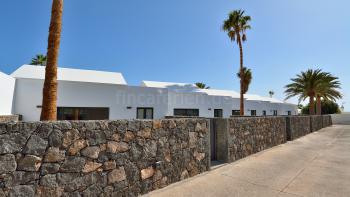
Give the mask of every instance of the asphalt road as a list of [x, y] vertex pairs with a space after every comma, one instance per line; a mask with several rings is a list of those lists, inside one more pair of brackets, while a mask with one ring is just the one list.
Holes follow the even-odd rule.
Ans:
[[288, 197], [308, 196], [321, 197], [327, 196], [334, 197], [340, 196], [345, 197], [350, 196], [350, 125], [337, 125], [321, 130], [291, 142], [275, 147], [230, 164], [225, 165], [216, 169], [178, 183], [173, 184], [165, 188], [150, 193], [145, 196], [160, 197], [177, 197], [182, 196], [217, 197], [224, 196], [251, 197], [255, 196], [262, 197], [269, 197], [273, 196]]

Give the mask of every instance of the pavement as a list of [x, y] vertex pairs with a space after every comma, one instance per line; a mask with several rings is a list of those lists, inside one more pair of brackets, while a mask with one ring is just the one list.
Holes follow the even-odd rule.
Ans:
[[160, 190], [154, 191], [144, 196], [155, 197], [197, 197], [218, 197], [222, 196], [245, 197], [271, 197], [275, 196], [282, 197], [323, 197], [327, 196], [334, 197], [350, 197], [350, 125], [335, 125], [303, 137], [291, 142], [266, 150], [230, 164], [226, 164], [210, 171], [171, 185]]

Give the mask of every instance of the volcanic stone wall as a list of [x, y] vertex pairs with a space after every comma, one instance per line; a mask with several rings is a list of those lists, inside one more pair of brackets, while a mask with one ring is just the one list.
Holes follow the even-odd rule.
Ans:
[[41, 122], [0, 124], [0, 196], [113, 196], [137, 196], [198, 174], [205, 171], [209, 170], [210, 161], [209, 148], [209, 122], [204, 119], [173, 119], [169, 120], [140, 121], [136, 120], [126, 121], [122, 120], [118, 121]]
[[311, 123], [311, 132], [314, 132], [319, 130], [323, 128], [323, 116], [321, 115], [312, 115], [311, 117], [310, 115]]
[[332, 125], [332, 116], [330, 115], [323, 115], [323, 127], [327, 127]]
[[238, 117], [228, 119], [228, 131], [227, 138], [228, 156], [227, 161], [232, 162], [258, 152], [272, 147], [286, 142], [286, 121], [285, 117]]
[[[170, 119], [146, 121], [135, 120], [99, 121], [22, 122], [0, 123], [0, 197], [7, 196], [137, 196], [209, 170], [210, 166], [210, 149], [219, 161], [232, 162], [263, 150], [285, 143], [287, 139], [292, 140], [332, 124], [330, 115], [324, 116], [293, 116], [255, 117], [235, 117], [227, 119], [215, 119], [211, 121], [199, 118], [189, 119]], [[215, 148], [211, 149], [210, 138], [210, 132], [215, 132], [214, 144]]]
[[288, 116], [287, 118], [286, 116], [287, 126], [286, 130], [287, 134], [287, 140], [293, 140], [299, 138], [308, 134], [311, 132], [311, 123], [310, 116]]

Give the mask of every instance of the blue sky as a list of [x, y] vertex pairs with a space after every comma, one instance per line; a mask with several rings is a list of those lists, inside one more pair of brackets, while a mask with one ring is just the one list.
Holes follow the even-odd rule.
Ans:
[[[346, 110], [350, 111], [350, 69], [349, 65], [350, 51], [350, 14], [348, 10], [350, 4], [348, 0], [234, 0], [178, 0], [174, 1], [156, 0], [105, 0], [101, 1], [91, 0], [65, 0], [63, 28], [59, 64], [64, 67], [90, 69], [122, 72], [129, 84], [138, 85], [141, 80], [152, 80], [178, 82], [204, 82], [213, 88], [239, 90], [239, 82], [235, 75], [239, 65], [239, 52], [235, 43], [231, 43], [221, 28], [222, 23], [230, 10], [243, 9], [252, 17], [252, 29], [248, 33], [248, 40], [244, 45], [245, 65], [252, 69], [254, 78], [249, 92], [267, 96], [269, 90], [274, 90], [277, 98], [284, 99], [283, 88], [298, 72], [311, 68], [319, 68], [332, 73], [340, 78], [345, 96], [339, 103], [345, 102]], [[51, 1], [43, 0], [2, 0], [0, 4], [0, 71], [10, 73], [23, 64], [28, 63], [35, 54], [46, 52]]]

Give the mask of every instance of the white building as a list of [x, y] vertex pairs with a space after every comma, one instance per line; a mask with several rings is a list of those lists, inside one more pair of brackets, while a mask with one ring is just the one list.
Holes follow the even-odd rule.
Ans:
[[[239, 93], [232, 91], [219, 90], [211, 89], [198, 89], [193, 84], [173, 83], [143, 81], [140, 86], [128, 86], [121, 73], [62, 68], [58, 68], [58, 119], [122, 119], [151, 118], [158, 119], [173, 115], [186, 116], [215, 117], [229, 117], [234, 114], [239, 112]], [[39, 120], [41, 110], [43, 82], [44, 82], [45, 67], [39, 66], [24, 65], [9, 76], [0, 72], [0, 90], [2, 94], [0, 98], [0, 115], [21, 114], [24, 121], [32, 121]], [[297, 109], [296, 105], [285, 103], [273, 98], [262, 97], [257, 95], [245, 95], [245, 115], [297, 115]]]

